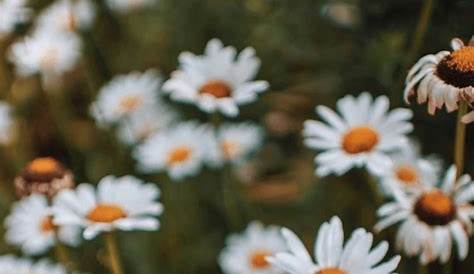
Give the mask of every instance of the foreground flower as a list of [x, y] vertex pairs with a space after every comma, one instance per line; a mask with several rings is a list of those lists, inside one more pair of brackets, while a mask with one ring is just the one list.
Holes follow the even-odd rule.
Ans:
[[115, 77], [99, 91], [98, 99], [91, 105], [91, 113], [99, 123], [109, 124], [119, 122], [121, 119], [126, 118], [136, 112], [143, 111], [147, 111], [152, 108], [158, 107], [158, 90], [160, 85], [161, 79], [154, 70], [149, 70], [143, 73], [134, 72], [124, 75], [120, 75]]
[[185, 122], [176, 125], [164, 131], [161, 131], [147, 138], [142, 144], [138, 146], [134, 152], [134, 158], [137, 160], [139, 169], [145, 172], [150, 173], [161, 171], [166, 171], [171, 178], [175, 180], [180, 180], [186, 177], [195, 175], [199, 172], [208, 158], [207, 153], [209, 150], [210, 140], [213, 136], [208, 128], [195, 122]]
[[248, 225], [245, 231], [241, 234], [234, 234], [228, 237], [226, 241], [226, 247], [221, 253], [219, 257], [219, 262], [224, 273], [231, 274], [271, 274], [284, 272], [273, 267], [266, 261], [266, 257], [286, 250], [286, 246], [284, 240], [280, 234], [277, 227], [270, 226], [266, 228], [259, 222], [254, 221]]
[[44, 253], [56, 243], [56, 233], [58, 239], [63, 243], [74, 246], [78, 244], [80, 239], [80, 229], [76, 226], [64, 226], [58, 227], [53, 222], [51, 209], [48, 204], [48, 200], [46, 196], [38, 194], [34, 194], [14, 204], [10, 215], [6, 218], [5, 223], [7, 230], [5, 237], [8, 243], [21, 247], [22, 252], [29, 255], [36, 255]]
[[[431, 115], [445, 104], [447, 111], [453, 111], [457, 109], [459, 102], [463, 100], [469, 102], [474, 101], [474, 40], [471, 40], [470, 45], [465, 45], [461, 40], [456, 38], [451, 41], [452, 51], [442, 51], [436, 54], [427, 55], [423, 57], [411, 68], [406, 79], [406, 86], [404, 92], [405, 100], [408, 102], [410, 96], [417, 94], [417, 101], [420, 105], [428, 100], [428, 111]], [[464, 117], [464, 122], [470, 122], [474, 119], [474, 115]]]
[[109, 8], [117, 12], [124, 13], [134, 11], [132, 10], [142, 9], [146, 7], [150, 7], [158, 2], [157, 0], [106, 0], [106, 2]]
[[75, 184], [73, 176], [70, 170], [66, 169], [60, 162], [50, 157], [43, 157], [35, 159], [26, 165], [26, 167], [16, 177], [14, 181], [16, 192], [19, 197], [24, 197], [34, 193], [44, 194], [51, 198], [62, 189], [67, 188], [72, 188]]
[[459, 259], [464, 260], [468, 253], [469, 236], [472, 231], [472, 220], [474, 216], [474, 208], [471, 203], [474, 199], [474, 184], [469, 175], [463, 175], [456, 181], [456, 170], [453, 165], [447, 172], [443, 182], [439, 188], [435, 186], [426, 186], [415, 194], [407, 195], [399, 188], [393, 188], [394, 201], [384, 205], [377, 211], [382, 220], [374, 227], [378, 232], [396, 223], [401, 222], [397, 236], [397, 248], [401, 249], [409, 256], [420, 255], [420, 262], [426, 264], [438, 259], [444, 264], [450, 259], [453, 241], [456, 245]]
[[131, 176], [118, 177], [110, 176], [105, 176], [99, 183], [96, 190], [91, 184], [81, 184], [74, 190], [67, 189], [62, 191], [55, 197], [53, 205], [54, 223], [60, 225], [77, 225], [85, 228], [83, 235], [85, 239], [91, 239], [103, 232], [108, 232], [118, 230], [130, 231], [135, 230], [142, 230], [151, 231], [159, 229], [159, 222], [155, 216], [161, 215], [163, 211], [163, 205], [156, 201], [160, 195], [159, 189], [153, 184], [149, 183], [145, 184], [140, 180]]
[[31, 16], [32, 10], [26, 7], [27, 1], [25, 0], [0, 0], [0, 38], [12, 32], [17, 24], [23, 23], [27, 21]]
[[371, 250], [373, 235], [361, 228], [355, 230], [350, 238], [344, 246], [343, 231], [341, 220], [337, 217], [333, 217], [330, 222], [324, 223], [319, 230], [314, 247], [314, 262], [304, 246], [304, 245], [293, 232], [285, 228], [282, 229], [282, 233], [285, 238], [290, 252], [282, 253], [277, 254], [268, 258], [269, 262], [276, 267], [290, 274], [358, 274], [362, 273], [389, 274], [393, 272], [397, 267], [400, 260], [400, 256], [394, 257], [386, 263], [380, 263], [385, 256], [388, 250], [388, 244], [384, 241]]
[[48, 259], [43, 259], [35, 263], [29, 259], [18, 258], [10, 255], [0, 256], [0, 273], [5, 274], [27, 273], [36, 274], [67, 274], [66, 268], [61, 265], [51, 263]]
[[337, 101], [337, 108], [342, 117], [330, 109], [324, 106], [317, 106], [316, 111], [326, 123], [312, 120], [305, 121], [304, 128], [305, 144], [309, 147], [323, 151], [315, 158], [317, 175], [324, 176], [333, 173], [340, 175], [352, 168], [366, 166], [369, 171], [380, 176], [391, 164], [388, 153], [404, 146], [407, 141], [406, 134], [412, 131], [413, 127], [409, 120], [412, 116], [412, 111], [400, 108], [389, 111], [389, 99], [385, 96], [379, 96], [374, 101], [369, 93], [365, 92], [356, 97], [349, 95]]
[[195, 104], [202, 110], [209, 113], [220, 112], [227, 116], [237, 116], [239, 113], [239, 105], [250, 103], [257, 99], [257, 94], [266, 90], [269, 86], [266, 81], [253, 81], [260, 67], [260, 61], [255, 55], [255, 50], [252, 48], [246, 48], [236, 57], [236, 51], [234, 47], [224, 47], [221, 41], [217, 39], [213, 39], [208, 42], [205, 51], [205, 55], [197, 56], [186, 51], [179, 56], [180, 69], [174, 72], [169, 80], [164, 83], [163, 88], [164, 91], [170, 93], [173, 100]]
[[5, 144], [10, 143], [14, 135], [13, 123], [12, 114], [12, 110], [10, 105], [6, 103], [2, 102], [0, 102], [0, 144]]
[[95, 16], [94, 6], [90, 0], [80, 0], [76, 1], [70, 0], [61, 0], [55, 2], [41, 13], [36, 21], [37, 27], [41, 31], [48, 31], [73, 32], [79, 30], [85, 30], [90, 28]]

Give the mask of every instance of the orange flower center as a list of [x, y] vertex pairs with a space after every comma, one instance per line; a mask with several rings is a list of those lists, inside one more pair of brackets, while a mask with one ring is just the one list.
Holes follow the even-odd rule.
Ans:
[[129, 113], [137, 109], [140, 105], [142, 100], [141, 99], [139, 96], [135, 96], [131, 95], [132, 96], [127, 96], [123, 98], [120, 102], [120, 109], [125, 113]]
[[379, 142], [379, 136], [375, 130], [368, 126], [358, 126], [360, 127], [355, 127], [347, 131], [344, 135], [342, 139], [342, 147], [346, 152], [350, 154], [354, 154], [371, 151]]
[[43, 219], [40, 225], [40, 231], [43, 233], [48, 233], [53, 231], [56, 229], [56, 225], [53, 222], [53, 218], [50, 216], [48, 216]]
[[319, 271], [315, 273], [317, 274], [346, 274], [346, 272], [337, 268], [326, 268], [322, 269]]
[[451, 198], [439, 190], [435, 190], [424, 194], [418, 199], [414, 207], [414, 212], [418, 217], [422, 221], [428, 224], [433, 226], [438, 225], [445, 225], [452, 221], [455, 217], [456, 213], [456, 208]]
[[250, 265], [255, 269], [262, 269], [267, 268], [271, 265], [266, 261], [266, 257], [271, 255], [271, 253], [267, 251], [261, 250], [257, 251], [256, 251], [249, 257]]
[[224, 158], [229, 160], [237, 156], [238, 155], [240, 150], [238, 144], [237, 144], [234, 142], [227, 140], [225, 140], [221, 142], [221, 149], [224, 155]]
[[184, 147], [178, 147], [172, 150], [169, 154], [167, 161], [168, 165], [172, 166], [186, 161], [191, 157], [192, 151], [189, 147], [188, 147], [182, 146]]
[[414, 168], [407, 165], [403, 165], [398, 167], [395, 172], [398, 179], [405, 184], [409, 185], [413, 185], [417, 183], [419, 178], [418, 177], [418, 172]]
[[451, 53], [451, 58], [447, 61], [448, 65], [455, 67], [460, 71], [469, 72], [470, 72], [474, 71], [474, 46], [466, 46]]
[[441, 60], [437, 67], [437, 75], [447, 83], [453, 86], [460, 88], [470, 87], [468, 86], [474, 87], [474, 46], [466, 46], [459, 49], [452, 52], [452, 53]]
[[97, 204], [87, 215], [87, 219], [88, 219], [94, 222], [106, 223], [110, 223], [122, 218], [125, 218], [127, 215], [125, 211], [119, 206], [114, 204]]
[[31, 162], [30, 162], [27, 168], [30, 172], [39, 173], [52, 173], [58, 170], [60, 167], [59, 162], [54, 159], [50, 157], [44, 157], [35, 159]]
[[208, 94], [213, 96], [216, 98], [221, 98], [230, 97], [232, 92], [231, 88], [226, 82], [218, 80], [211, 80], [213, 81], [209, 81], [200, 87], [199, 92], [201, 94]]

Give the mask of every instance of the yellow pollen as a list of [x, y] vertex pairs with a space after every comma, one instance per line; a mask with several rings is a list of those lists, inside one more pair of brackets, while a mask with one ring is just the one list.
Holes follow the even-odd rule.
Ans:
[[450, 197], [438, 190], [424, 194], [419, 200], [417, 204], [427, 212], [429, 212], [435, 215], [439, 215], [440, 216], [450, 214], [453, 209], [453, 203]]
[[447, 66], [455, 68], [459, 71], [464, 72], [474, 72], [474, 46], [467, 46], [459, 49], [451, 53], [450, 58], [451, 56], [451, 58], [447, 60]]
[[50, 216], [48, 216], [43, 219], [40, 225], [40, 231], [43, 233], [48, 233], [55, 230], [56, 229], [56, 225], [53, 222], [53, 218]]
[[167, 164], [170, 166], [178, 164], [184, 162], [190, 158], [192, 153], [192, 151], [189, 147], [181, 146], [183, 147], [178, 147], [171, 151], [169, 155], [168, 154]]
[[88, 219], [94, 222], [106, 223], [110, 223], [114, 221], [119, 219], [124, 218], [128, 215], [126, 213], [120, 206], [113, 204], [97, 204], [87, 215], [87, 219]]
[[125, 96], [120, 102], [120, 106], [121, 110], [125, 113], [129, 113], [135, 110], [140, 106], [141, 102], [142, 101], [140, 97], [136, 96]]
[[360, 127], [355, 127], [347, 131], [344, 135], [342, 139], [342, 147], [346, 152], [350, 154], [354, 154], [371, 151], [379, 142], [379, 136], [375, 130], [368, 126], [358, 126]]
[[199, 91], [200, 94], [208, 94], [213, 96], [216, 98], [221, 98], [230, 97], [232, 92], [231, 88], [226, 82], [218, 80], [213, 80], [206, 83], [202, 86], [201, 87]]
[[271, 253], [263, 250], [258, 250], [260, 251], [256, 251], [249, 257], [250, 265], [255, 269], [262, 269], [267, 268], [271, 265], [266, 261], [266, 257], [271, 255]]
[[315, 273], [316, 274], [346, 274], [346, 272], [337, 268], [325, 268], [323, 269], [322, 269]]
[[225, 140], [221, 142], [221, 149], [225, 158], [227, 159], [231, 159], [237, 156], [238, 155], [240, 150], [238, 144], [237, 144], [234, 142], [227, 140]]
[[44, 157], [42, 158], [38, 158], [29, 163], [27, 167], [28, 170], [35, 173], [50, 173], [54, 172], [59, 169], [60, 165], [59, 162], [54, 159], [50, 157]]
[[396, 170], [396, 177], [405, 184], [410, 185], [416, 184], [418, 181], [418, 175], [417, 171], [413, 168], [407, 165], [402, 165], [404, 166], [399, 166]]

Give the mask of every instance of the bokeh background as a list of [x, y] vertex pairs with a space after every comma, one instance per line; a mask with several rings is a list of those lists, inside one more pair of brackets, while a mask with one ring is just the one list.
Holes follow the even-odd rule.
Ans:
[[[334, 0], [160, 0], [156, 6], [126, 14], [112, 14], [101, 1], [95, 1], [98, 14], [92, 31], [81, 33], [85, 46], [80, 65], [64, 77], [63, 81], [46, 94], [37, 77], [17, 78], [13, 67], [4, 57], [9, 44], [28, 32], [31, 25], [21, 25], [14, 35], [0, 41], [0, 98], [13, 105], [17, 122], [16, 137], [13, 143], [0, 148], [0, 212], [3, 220], [15, 198], [11, 180], [26, 162], [37, 156], [55, 156], [72, 169], [78, 182], [95, 183], [106, 174], [124, 175], [131, 174], [159, 184], [166, 209], [161, 230], [153, 233], [137, 232], [119, 234], [120, 248], [126, 272], [136, 274], [175, 273], [220, 273], [216, 259], [228, 233], [241, 231], [250, 220], [260, 220], [267, 224], [283, 225], [294, 229], [310, 245], [320, 224], [336, 214], [343, 219], [346, 232], [361, 226], [371, 229], [375, 222], [375, 210], [380, 203], [374, 197], [362, 173], [355, 170], [342, 177], [316, 178], [313, 174], [313, 153], [302, 145], [300, 133], [303, 120], [314, 117], [314, 107], [319, 104], [333, 106], [341, 96], [367, 90], [376, 95], [384, 94], [390, 96], [392, 107], [402, 106], [402, 86], [407, 67], [422, 55], [448, 49], [450, 38], [459, 37], [466, 41], [474, 34], [474, 0]], [[224, 174], [218, 171], [204, 170], [201, 174], [182, 183], [173, 183], [164, 176], [145, 176], [135, 171], [130, 148], [120, 143], [112, 130], [99, 129], [87, 111], [101, 86], [117, 74], [152, 68], [158, 68], [165, 79], [176, 67], [179, 53], [186, 50], [201, 54], [207, 41], [215, 37], [240, 49], [253, 46], [262, 60], [259, 78], [270, 82], [272, 88], [255, 103], [244, 107], [238, 120], [254, 120], [267, 129], [265, 144], [249, 162]], [[447, 114], [442, 110], [434, 117], [427, 115], [424, 106], [411, 105], [414, 110], [415, 136], [419, 141], [425, 154], [439, 154], [446, 164], [452, 163], [455, 114]], [[92, 273], [105, 273], [101, 240], [97, 239], [71, 251], [83, 270]], [[195, 108], [169, 102], [184, 118], [206, 120], [206, 116]], [[474, 268], [474, 255], [473, 251], [464, 262], [452, 262], [458, 274], [469, 274]], [[474, 170], [473, 131], [469, 125], [467, 147], [467, 173]], [[398, 273], [417, 273], [416, 260], [403, 259]], [[0, 239], [0, 253], [19, 253]], [[233, 218], [222, 207], [224, 198], [232, 202]], [[230, 193], [230, 197], [223, 196], [222, 181], [230, 181]], [[38, 11], [53, 1], [30, 1]], [[394, 238], [394, 230], [378, 235], [378, 240]], [[431, 265], [433, 271], [443, 271], [443, 266]]]

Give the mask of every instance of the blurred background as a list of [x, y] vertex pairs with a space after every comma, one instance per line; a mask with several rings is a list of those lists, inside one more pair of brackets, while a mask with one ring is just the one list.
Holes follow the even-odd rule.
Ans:
[[[342, 177], [316, 178], [313, 174], [313, 152], [303, 147], [300, 133], [303, 121], [315, 117], [314, 106], [321, 104], [333, 107], [339, 97], [367, 90], [376, 95], [390, 96], [392, 107], [403, 106], [402, 91], [406, 70], [422, 55], [448, 49], [451, 38], [459, 37], [466, 41], [474, 34], [474, 1], [470, 0], [232, 0], [160, 0], [156, 5], [127, 13], [113, 13], [99, 0], [94, 2], [98, 13], [92, 30], [80, 33], [84, 44], [81, 63], [45, 96], [38, 77], [19, 78], [14, 74], [14, 67], [4, 58], [9, 45], [29, 32], [29, 23], [19, 26], [13, 34], [0, 40], [0, 98], [13, 106], [16, 123], [14, 141], [0, 147], [1, 214], [3, 219], [14, 199], [13, 178], [26, 162], [37, 156], [54, 156], [74, 171], [77, 182], [95, 183], [106, 174], [122, 175], [131, 174], [158, 184], [163, 191], [162, 200], [165, 206], [161, 230], [155, 233], [137, 232], [119, 234], [121, 254], [127, 273], [144, 274], [167, 273], [220, 273], [216, 258], [223, 245], [227, 234], [240, 231], [252, 220], [291, 227], [310, 245], [320, 224], [336, 214], [343, 219], [346, 232], [361, 226], [371, 230], [375, 222], [375, 211], [378, 205], [361, 172], [353, 171]], [[257, 78], [267, 80], [272, 87], [255, 103], [245, 106], [237, 120], [252, 120], [264, 126], [267, 132], [265, 143], [252, 159], [236, 168], [224, 177], [218, 171], [206, 170], [182, 183], [172, 183], [164, 176], [146, 176], [135, 171], [130, 147], [119, 143], [113, 130], [99, 129], [89, 114], [89, 107], [101, 86], [117, 74], [157, 67], [165, 79], [177, 66], [177, 57], [182, 50], [200, 54], [208, 40], [215, 37], [240, 50], [248, 46], [254, 47], [263, 63]], [[419, 140], [424, 154], [438, 154], [448, 166], [453, 160], [454, 114], [446, 114], [444, 110], [432, 117], [427, 114], [424, 106], [411, 105], [414, 110], [415, 137]], [[101, 240], [97, 239], [70, 251], [87, 273], [102, 273], [107, 271], [102, 262]], [[231, 180], [235, 217], [229, 220], [222, 208], [222, 180]], [[186, 119], [206, 120], [206, 116], [194, 107], [169, 102]], [[474, 257], [472, 253], [463, 263], [455, 262], [459, 274], [473, 273]], [[472, 174], [474, 160], [473, 141], [470, 137], [467, 141], [467, 172]], [[416, 273], [416, 260], [404, 260], [400, 264], [399, 273]], [[53, 1], [37, 0], [30, 2], [37, 12]], [[0, 253], [19, 253], [16, 249], [0, 241]], [[389, 230], [379, 235], [377, 240], [393, 239], [395, 230]], [[468, 126], [468, 137], [473, 136], [472, 128]]]

